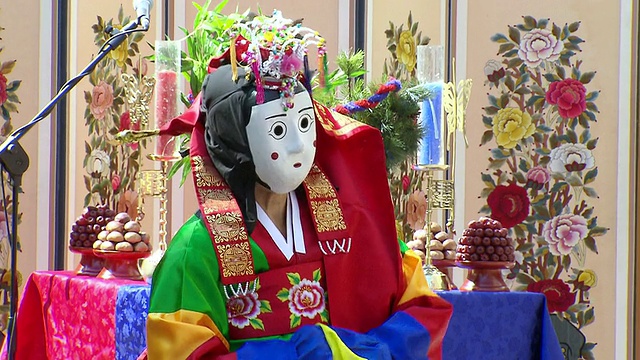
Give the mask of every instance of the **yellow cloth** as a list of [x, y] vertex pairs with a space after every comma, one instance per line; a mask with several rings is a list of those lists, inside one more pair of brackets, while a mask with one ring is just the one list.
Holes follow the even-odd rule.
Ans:
[[[185, 359], [195, 350], [213, 337], [218, 337], [229, 350], [229, 344], [228, 342], [214, 323], [206, 314], [182, 309], [172, 313], [161, 314], [153, 313], [149, 314], [147, 321], [148, 334], [155, 334], [147, 338], [148, 346], [148, 359], [151, 360], [165, 359], [169, 360], [181, 359]], [[163, 339], [173, 339], [171, 343], [162, 342]], [[175, 344], [180, 344], [180, 346], [175, 346]]]
[[407, 282], [407, 287], [398, 304], [401, 305], [406, 302], [415, 298], [426, 295], [431, 296], [437, 296], [429, 287], [423, 272], [422, 269], [422, 263], [419, 257], [411, 250], [407, 250], [403, 257], [402, 266], [404, 275]]
[[329, 327], [323, 324], [318, 324], [324, 333], [327, 342], [331, 350], [334, 360], [366, 360], [363, 358], [358, 356], [349, 349], [343, 342], [339, 337], [335, 331]]

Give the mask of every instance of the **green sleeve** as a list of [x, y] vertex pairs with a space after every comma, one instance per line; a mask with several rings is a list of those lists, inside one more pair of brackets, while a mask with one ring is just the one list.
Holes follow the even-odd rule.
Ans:
[[[225, 338], [228, 338], [229, 330], [224, 292], [220, 278], [218, 263], [210, 236], [204, 224], [200, 218], [194, 215], [184, 224], [174, 237], [163, 258], [154, 272], [150, 303], [149, 313], [173, 313], [179, 310], [187, 310], [205, 314], [213, 321]], [[264, 254], [254, 241], [250, 240], [251, 249], [254, 260], [256, 274], [268, 270], [268, 265]]]

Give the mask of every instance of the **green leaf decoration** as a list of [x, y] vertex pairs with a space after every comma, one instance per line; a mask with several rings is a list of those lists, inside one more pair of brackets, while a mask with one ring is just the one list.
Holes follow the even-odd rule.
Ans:
[[607, 233], [608, 229], [608, 228], [597, 226], [596, 226], [590, 230], [589, 235], [593, 237], [597, 236], [601, 236]]
[[320, 269], [317, 269], [313, 271], [313, 280], [319, 282], [321, 279], [321, 274]]
[[509, 40], [505, 35], [498, 33], [489, 38], [491, 39], [491, 41], [499, 43], [505, 43], [509, 41]]
[[291, 285], [297, 285], [301, 280], [301, 278], [299, 274], [297, 273], [287, 273], [287, 276]]
[[496, 185], [492, 177], [488, 174], [482, 174], [482, 179], [484, 183], [488, 186], [495, 189]]
[[579, 81], [584, 84], [586, 84], [590, 83], [593, 78], [595, 77], [596, 73], [595, 71], [591, 72], [586, 72], [581, 75]]
[[515, 27], [511, 27], [510, 25], [508, 29], [509, 37], [510, 39], [517, 44], [521, 43], [520, 42], [520, 31]]
[[516, 250], [524, 253], [534, 248], [535, 244], [533, 243], [525, 243], [516, 247]]
[[583, 189], [586, 195], [592, 198], [599, 198], [599, 197], [595, 189], [591, 187], [586, 187], [586, 185]]
[[584, 239], [585, 244], [587, 248], [597, 254], [598, 254], [597, 246], [596, 243], [595, 239], [591, 236], [588, 236], [588, 237]]
[[320, 314], [321, 321], [324, 323], [329, 323], [329, 321], [328, 312], [326, 308]]
[[492, 130], [488, 130], [484, 132], [481, 139], [481, 145], [483, 145], [487, 143], [493, 139], [493, 132]]
[[279, 291], [278, 292], [276, 296], [277, 296], [277, 298], [284, 302], [288, 301], [289, 297], [289, 289], [285, 288], [284, 288]]
[[253, 319], [249, 319], [249, 322], [252, 327], [253, 328], [257, 330], [264, 330], [264, 325], [262, 320], [257, 318], [251, 318]]
[[565, 178], [567, 183], [574, 187], [578, 187], [583, 185], [581, 180], [577, 175], [573, 174], [572, 174]]
[[260, 312], [263, 313], [271, 313], [272, 311], [272, 309], [269, 301], [267, 300], [260, 300]]
[[530, 284], [536, 282], [536, 279], [532, 278], [529, 274], [522, 272], [521, 272], [516, 275], [516, 280], [520, 283], [529, 285], [527, 284]]
[[294, 328], [299, 326], [301, 324], [301, 320], [300, 316], [299, 316], [292, 314], [290, 316], [290, 328]]
[[525, 28], [528, 30], [530, 30], [537, 27], [537, 22], [535, 18], [531, 16], [525, 16], [523, 17]]
[[598, 168], [596, 167], [586, 173], [583, 181], [585, 185], [593, 182], [597, 176], [598, 172]]

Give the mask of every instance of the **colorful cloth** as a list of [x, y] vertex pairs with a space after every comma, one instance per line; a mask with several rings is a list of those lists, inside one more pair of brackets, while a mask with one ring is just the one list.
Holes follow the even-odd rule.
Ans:
[[[316, 163], [337, 193], [349, 236], [348, 246], [343, 249], [344, 244], [332, 244], [334, 251], [322, 250], [320, 258], [311, 257], [297, 263], [278, 263], [266, 248], [271, 239], [253, 231], [249, 246], [257, 280], [250, 288], [236, 286], [231, 292], [223, 285], [213, 242], [202, 220], [193, 216], [178, 232], [154, 275], [148, 322], [148, 353], [150, 359], [209, 358], [236, 359], [282, 358], [325, 358], [341, 354], [345, 358], [365, 358], [440, 359], [442, 352], [442, 342], [452, 310], [450, 305], [429, 290], [418, 258], [409, 251], [402, 253], [397, 241], [393, 211], [388, 189], [382, 140], [379, 131], [315, 104], [318, 124]], [[301, 214], [310, 217], [336, 215], [321, 209], [300, 205]], [[201, 123], [189, 116], [185, 121], [193, 123], [192, 145], [204, 136]], [[317, 237], [304, 235], [307, 249], [318, 249]], [[215, 228], [228, 236], [233, 228]], [[205, 179], [196, 172], [195, 182]], [[298, 192], [298, 199], [304, 199], [305, 194]], [[209, 224], [217, 218], [206, 217]]]
[[150, 290], [148, 286], [134, 285], [126, 285], [120, 287], [117, 294], [117, 300], [115, 306], [115, 359], [120, 360], [136, 360], [146, 347], [146, 322], [149, 306], [149, 302]]
[[70, 272], [34, 272], [27, 281], [19, 308], [17, 323], [16, 359], [114, 359], [116, 338], [115, 309], [119, 288], [123, 285], [141, 283], [127, 280], [106, 280], [77, 276]]

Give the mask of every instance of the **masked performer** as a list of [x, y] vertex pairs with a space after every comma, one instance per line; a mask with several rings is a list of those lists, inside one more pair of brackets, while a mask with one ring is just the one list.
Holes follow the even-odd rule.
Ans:
[[153, 277], [147, 336], [148, 359], [438, 359], [451, 311], [450, 305], [430, 291], [421, 270], [421, 261], [397, 240], [392, 203], [389, 194], [382, 141], [379, 131], [336, 113], [312, 101], [305, 72], [306, 46], [317, 44], [322, 55], [324, 43], [314, 32], [294, 24], [277, 13], [270, 17], [261, 16], [237, 26], [238, 32], [226, 54], [211, 61], [209, 74], [193, 107], [163, 130], [166, 135], [191, 131], [190, 155], [199, 209], [176, 234]]

